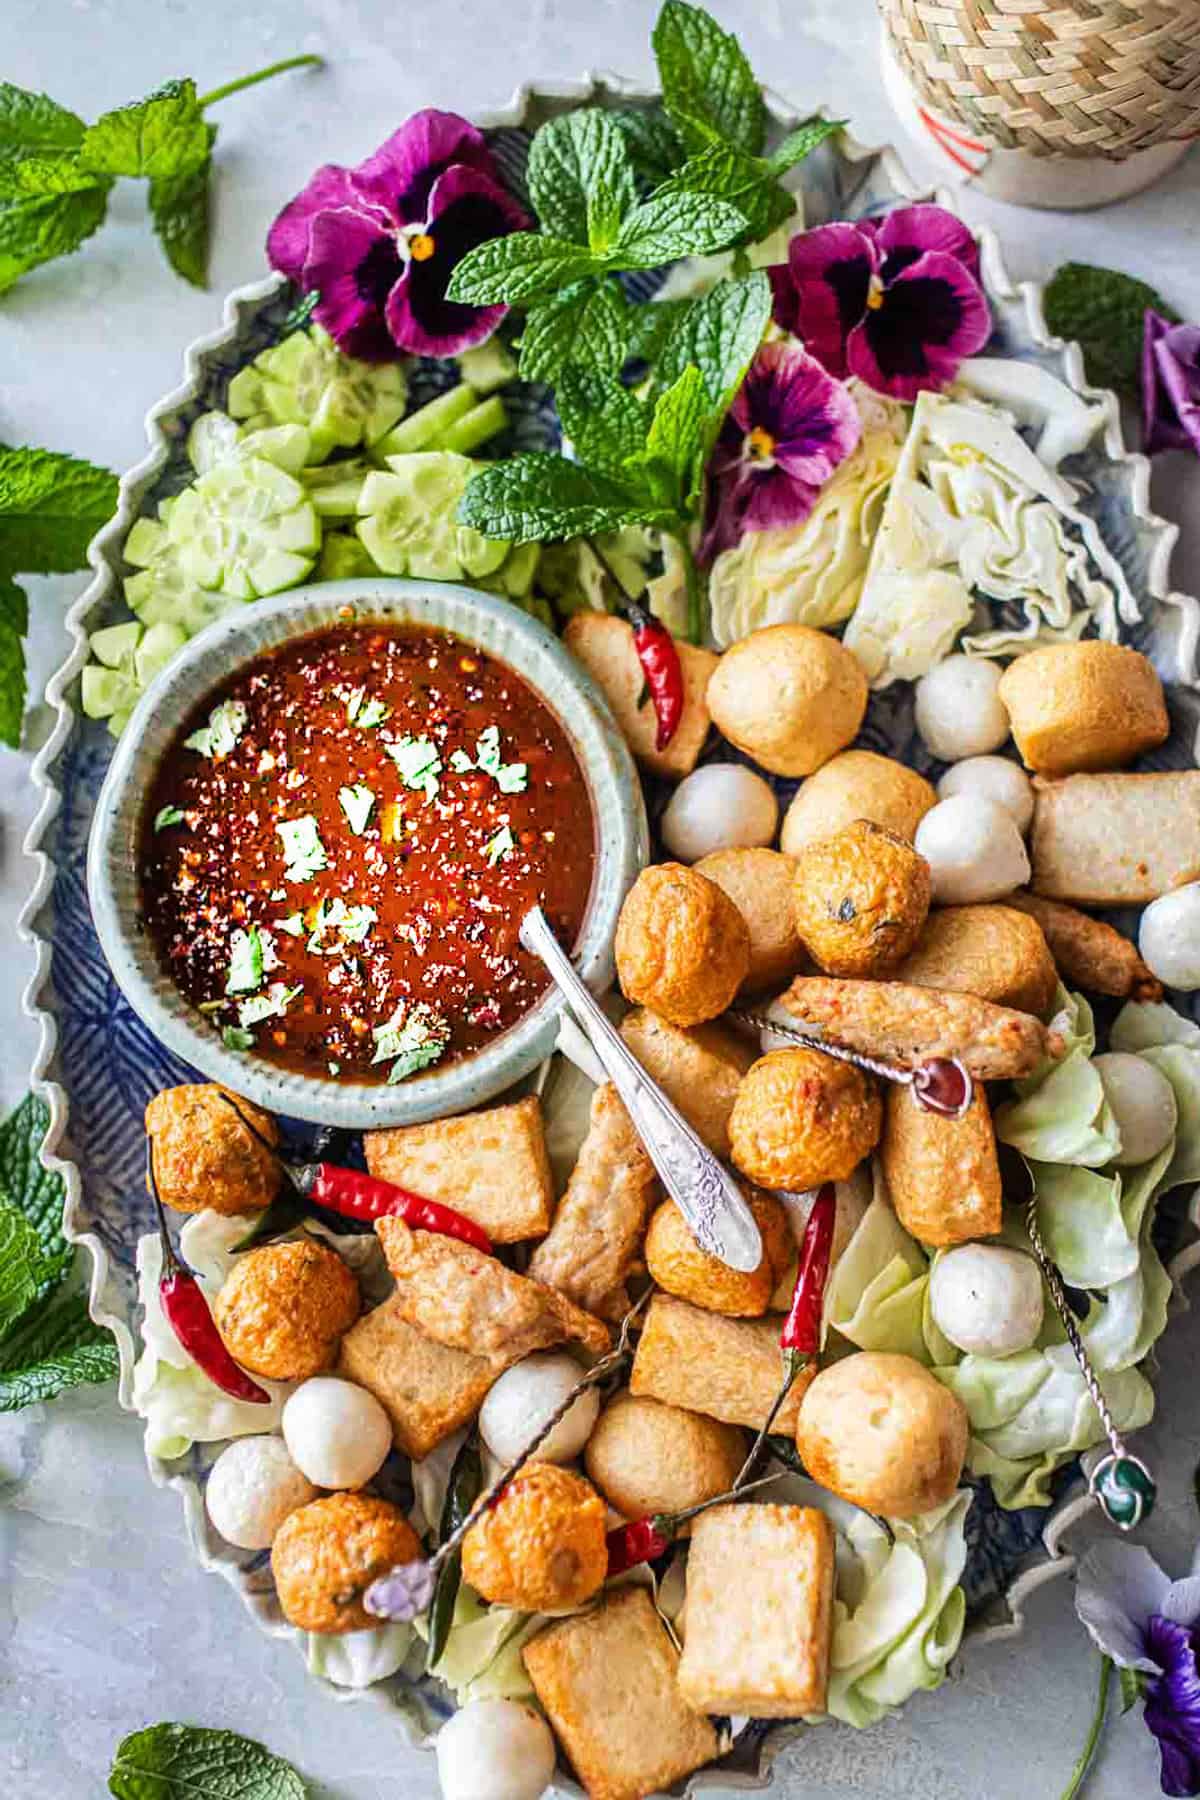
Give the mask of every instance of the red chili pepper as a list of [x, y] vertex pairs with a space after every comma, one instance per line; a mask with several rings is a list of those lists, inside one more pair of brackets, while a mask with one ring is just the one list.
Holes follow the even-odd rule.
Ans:
[[680, 723], [684, 705], [684, 681], [678, 649], [670, 631], [643, 608], [631, 602], [625, 610], [633, 629], [634, 646], [654, 708], [657, 724], [655, 747], [660, 752], [669, 745]]
[[645, 1517], [617, 1528], [607, 1534], [608, 1563], [607, 1577], [612, 1578], [642, 1563], [651, 1561], [662, 1555], [670, 1546], [672, 1539], [660, 1529], [661, 1521], [653, 1517]]
[[460, 1211], [363, 1172], [322, 1163], [289, 1170], [300, 1189], [316, 1203], [343, 1216], [370, 1223], [384, 1216], [400, 1216], [412, 1227], [456, 1238], [490, 1255], [492, 1242], [479, 1226]]
[[820, 1348], [824, 1295], [829, 1272], [836, 1215], [836, 1190], [833, 1183], [825, 1183], [817, 1193], [805, 1229], [801, 1245], [798, 1271], [790, 1307], [781, 1332], [780, 1341], [788, 1367], [794, 1361], [799, 1365], [792, 1375], [811, 1357], [817, 1354]]
[[238, 1400], [269, 1405], [272, 1397], [238, 1365], [223, 1342], [205, 1296], [195, 1276], [181, 1266], [173, 1256], [160, 1281], [159, 1292], [163, 1311], [178, 1341], [205, 1375], [223, 1391]]

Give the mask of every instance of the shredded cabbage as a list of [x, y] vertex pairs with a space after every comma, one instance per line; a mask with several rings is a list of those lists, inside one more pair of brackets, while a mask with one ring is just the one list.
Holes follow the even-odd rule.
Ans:
[[310, 1672], [338, 1686], [358, 1690], [390, 1677], [400, 1670], [416, 1640], [412, 1624], [394, 1623], [344, 1634], [307, 1634], [305, 1645], [306, 1664]]
[[[432, 1673], [452, 1690], [456, 1704], [460, 1707], [474, 1700], [504, 1698], [533, 1701], [534, 1692], [519, 1652], [546, 1622], [545, 1617], [496, 1606], [487, 1607], [465, 1583], [460, 1586], [445, 1648]], [[424, 1635], [427, 1628], [424, 1619], [417, 1622], [417, 1630]]]
[[1139, 609], [1119, 564], [1104, 545], [1092, 520], [1077, 507], [1075, 489], [1037, 456], [1020, 435], [1010, 415], [977, 399], [920, 394], [876, 535], [861, 598], [844, 636], [876, 687], [920, 676], [941, 659], [976, 612], [975, 601], [1016, 602], [1024, 614], [1022, 625], [981, 631], [964, 639], [964, 649], [982, 655], [1010, 654], [1043, 643], [1074, 639], [1091, 625], [1101, 637], [1116, 640], [1118, 616], [1136, 621]]

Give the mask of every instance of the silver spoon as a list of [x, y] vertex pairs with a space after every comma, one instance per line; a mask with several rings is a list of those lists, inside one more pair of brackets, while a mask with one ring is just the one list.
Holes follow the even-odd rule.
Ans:
[[701, 1247], [735, 1270], [752, 1273], [763, 1259], [759, 1229], [736, 1181], [642, 1068], [586, 987], [558, 943], [542, 909], [536, 906], [523, 919], [519, 934], [523, 946], [541, 960], [592, 1043], [598, 1057], [621, 1098], [658, 1173]]

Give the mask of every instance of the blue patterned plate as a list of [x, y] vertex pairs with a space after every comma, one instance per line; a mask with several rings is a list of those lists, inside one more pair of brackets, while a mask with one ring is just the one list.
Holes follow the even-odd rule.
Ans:
[[[24, 1004], [42, 1029], [33, 1082], [52, 1110], [46, 1158], [67, 1180], [66, 1229], [92, 1255], [92, 1316], [113, 1329], [122, 1352], [121, 1402], [128, 1407], [134, 1353], [136, 1239], [152, 1223], [142, 1178], [144, 1105], [158, 1088], [190, 1079], [193, 1073], [156, 1040], [122, 999], [98, 946], [85, 891], [84, 859], [92, 810], [114, 747], [103, 727], [78, 717], [75, 702], [88, 631], [121, 615], [122, 546], [133, 519], [190, 478], [183, 442], [197, 413], [223, 403], [230, 375], [280, 336], [291, 299], [283, 281], [273, 276], [230, 295], [221, 327], [186, 350], [184, 381], [147, 415], [148, 455], [122, 479], [117, 515], [90, 546], [94, 579], [67, 617], [75, 647], [46, 690], [58, 722], [33, 767], [43, 802], [27, 843], [39, 873], [21, 927], [37, 947], [38, 965]], [[1169, 560], [1178, 529], [1150, 512], [1146, 460], [1124, 450], [1116, 397], [1086, 387], [1080, 351], [1048, 336], [1036, 286], [1010, 282], [995, 237], [982, 234], [982, 265], [997, 327], [988, 353], [1045, 368], [1089, 401], [1096, 426], [1091, 443], [1066, 466], [1106, 547], [1119, 562], [1142, 614], [1127, 638], [1152, 657], [1170, 688], [1173, 738], [1150, 762], [1152, 766], [1191, 766], [1200, 718], [1197, 672], [1200, 604], [1169, 589]], [[1032, 1587], [1070, 1565], [1061, 1548], [1063, 1534], [1084, 1507], [1077, 1467], [1063, 1472], [1057, 1506], [1006, 1514], [981, 1484], [969, 1519], [968, 1640], [1020, 1630], [1022, 1603]], [[892, 150], [867, 150], [845, 139], [826, 146], [804, 166], [807, 222], [880, 212], [903, 200], [932, 197], [913, 183]], [[212, 1452], [200, 1445], [178, 1463], [149, 1462], [152, 1480], [178, 1488], [192, 1542], [202, 1562], [231, 1580], [262, 1629], [277, 1637], [298, 1637], [280, 1616], [264, 1555], [247, 1560], [217, 1543], [204, 1516], [200, 1481]], [[519, 90], [508, 107], [482, 122], [509, 179], [519, 186], [529, 133], [549, 115], [582, 102], [629, 105], [653, 96], [611, 76]], [[860, 743], [928, 768], [928, 756], [915, 738], [910, 690], [898, 685], [873, 698]], [[694, 1777], [691, 1787], [762, 1785], [786, 1730], [753, 1724], [720, 1768]], [[430, 1729], [448, 1709], [438, 1685], [403, 1673], [368, 1693], [398, 1708], [417, 1736]], [[514, 407], [511, 447], [534, 447], [555, 439], [556, 425], [544, 390], [526, 389]], [[1200, 1258], [1194, 1241], [1170, 1265], [1176, 1280]], [[435, 390], [440, 374], [427, 367], [413, 384], [418, 400]], [[789, 129], [798, 117], [785, 103], [768, 96], [774, 120]], [[341, 1698], [362, 1696], [329, 1686]]]

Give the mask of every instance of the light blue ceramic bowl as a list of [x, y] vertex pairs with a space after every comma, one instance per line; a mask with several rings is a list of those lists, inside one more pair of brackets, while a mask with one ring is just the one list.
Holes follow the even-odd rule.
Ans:
[[552, 1049], [562, 1002], [552, 988], [526, 1016], [484, 1049], [442, 1069], [434, 1068], [394, 1086], [326, 1080], [282, 1070], [250, 1053], [231, 1052], [164, 973], [141, 922], [136, 867], [143, 796], [180, 722], [205, 695], [263, 652], [296, 637], [345, 620], [348, 606], [358, 618], [442, 627], [506, 663], [525, 679], [559, 718], [586, 778], [597, 827], [597, 864], [576, 960], [585, 981], [602, 991], [613, 979], [612, 941], [621, 902], [648, 855], [648, 835], [641, 791], [630, 754], [598, 688], [549, 631], [513, 606], [466, 585], [382, 579], [327, 583], [296, 589], [224, 617], [191, 641], [144, 695], [122, 736], [99, 797], [88, 847], [87, 885], [96, 931], [117, 983], [135, 1011], [168, 1049], [203, 1073], [274, 1113], [355, 1129], [413, 1123], [462, 1111], [487, 1101], [524, 1077]]

